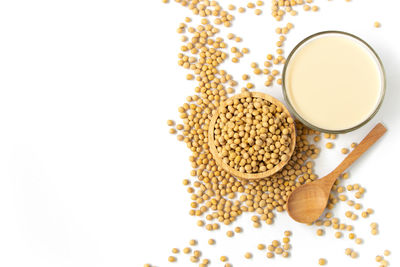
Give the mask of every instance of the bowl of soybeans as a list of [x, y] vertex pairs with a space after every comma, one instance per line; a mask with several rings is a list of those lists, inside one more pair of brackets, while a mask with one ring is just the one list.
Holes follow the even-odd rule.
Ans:
[[288, 162], [295, 148], [296, 138], [295, 126], [294, 121], [286, 107], [278, 100], [271, 96], [264, 93], [256, 92], [246, 92], [236, 95], [223, 102], [213, 115], [208, 130], [208, 143], [217, 165], [234, 176], [245, 179], [259, 179], [266, 178], [274, 174], [283, 168]]

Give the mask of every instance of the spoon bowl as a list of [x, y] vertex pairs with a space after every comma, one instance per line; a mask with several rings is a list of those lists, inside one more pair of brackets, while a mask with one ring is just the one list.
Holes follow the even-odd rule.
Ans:
[[307, 223], [315, 221], [323, 212], [327, 204], [329, 196], [324, 188], [317, 186], [313, 183], [309, 183], [304, 185], [301, 190], [296, 190], [289, 196], [288, 203], [288, 210], [292, 212], [292, 211], [296, 211], [294, 215], [297, 221]]

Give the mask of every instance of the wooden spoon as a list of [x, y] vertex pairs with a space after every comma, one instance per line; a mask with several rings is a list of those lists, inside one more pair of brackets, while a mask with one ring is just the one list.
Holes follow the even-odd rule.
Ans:
[[356, 160], [386, 132], [386, 128], [380, 123], [378, 123], [361, 142], [341, 163], [341, 164], [330, 173], [324, 177], [313, 182], [305, 184], [295, 189], [289, 197], [287, 203], [287, 209], [290, 216], [296, 221], [303, 223], [312, 223], [320, 217], [326, 207], [331, 189], [334, 183], [341, 173], [342, 173]]

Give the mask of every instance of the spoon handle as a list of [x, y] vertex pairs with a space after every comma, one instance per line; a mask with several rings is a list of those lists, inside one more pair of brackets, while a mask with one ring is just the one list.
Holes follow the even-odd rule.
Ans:
[[378, 123], [368, 134], [340, 164], [332, 172], [337, 177], [342, 173], [351, 165], [366, 151], [388, 130], [380, 123]]

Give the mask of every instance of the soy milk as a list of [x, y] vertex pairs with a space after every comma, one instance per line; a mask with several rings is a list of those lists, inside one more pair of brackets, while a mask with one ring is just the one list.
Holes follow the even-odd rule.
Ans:
[[325, 130], [339, 131], [352, 128], [367, 120], [378, 107], [384, 88], [382, 68], [374, 53], [363, 43], [357, 39], [347, 35], [338, 33], [326, 33], [308, 40], [297, 49], [289, 60], [286, 69], [284, 78], [286, 94], [293, 109], [297, 112], [299, 116], [312, 125]]

